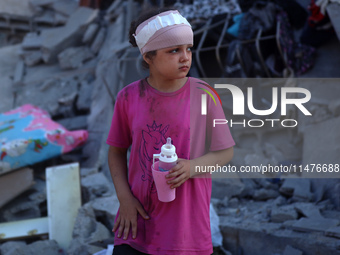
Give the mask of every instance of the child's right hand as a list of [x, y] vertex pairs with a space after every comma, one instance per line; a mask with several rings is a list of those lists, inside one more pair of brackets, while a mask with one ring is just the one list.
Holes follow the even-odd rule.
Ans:
[[150, 218], [145, 211], [138, 199], [136, 198], [131, 194], [131, 196], [123, 201], [120, 202], [120, 204], [119, 215], [113, 227], [112, 231], [116, 233], [118, 238], [119, 238], [123, 235], [123, 239], [126, 240], [128, 236], [131, 227], [132, 234], [132, 238], [135, 239], [137, 235], [137, 218], [138, 212], [145, 220], [150, 219]]

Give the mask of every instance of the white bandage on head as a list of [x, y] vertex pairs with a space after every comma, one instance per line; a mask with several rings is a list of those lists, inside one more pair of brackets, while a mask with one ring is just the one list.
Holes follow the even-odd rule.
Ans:
[[150, 18], [139, 25], [136, 30], [136, 34], [132, 35], [135, 37], [137, 45], [141, 53], [143, 54], [147, 52], [169, 47], [174, 46], [188, 44], [193, 44], [193, 32], [191, 26], [187, 20], [177, 11], [166, 11]]

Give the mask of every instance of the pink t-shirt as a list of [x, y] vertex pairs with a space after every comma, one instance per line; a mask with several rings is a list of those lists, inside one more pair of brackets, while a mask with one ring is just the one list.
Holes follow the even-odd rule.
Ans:
[[179, 158], [190, 159], [199, 157], [209, 152], [224, 149], [234, 146], [234, 142], [231, 136], [227, 125], [220, 125], [213, 127], [213, 119], [225, 119], [222, 108], [218, 100], [216, 105], [208, 94], [207, 97], [207, 115], [201, 115], [201, 95], [207, 93], [198, 87], [208, 89], [200, 80], [190, 77], [183, 87], [173, 93], [163, 93], [150, 86], [145, 79], [134, 82], [120, 91], [117, 97], [110, 131], [106, 143], [112, 146], [125, 148], [132, 147], [128, 167], [128, 180], [133, 194], [139, 200], [150, 217], [149, 221], [145, 220], [138, 214], [137, 238], [132, 240], [131, 231], [127, 241], [115, 236], [115, 245], [127, 244], [140, 251], [149, 254], [172, 255], [209, 254], [213, 253], [210, 227], [209, 210], [212, 183], [210, 178], [190, 178], [186, 182], [176, 189], [176, 197], [174, 201], [165, 203], [158, 200], [151, 170], [153, 155], [159, 153], [161, 146], [166, 142], [166, 137], [171, 137], [173, 144], [176, 148], [176, 152]]

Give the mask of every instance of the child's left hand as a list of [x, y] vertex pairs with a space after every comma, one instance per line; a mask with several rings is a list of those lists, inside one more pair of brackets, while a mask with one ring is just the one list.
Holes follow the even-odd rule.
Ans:
[[182, 159], [178, 159], [177, 165], [170, 170], [168, 175], [165, 176], [167, 177], [165, 178], [170, 179], [166, 182], [172, 186], [169, 187], [173, 188], [176, 188], [180, 186], [187, 180], [190, 178], [190, 160]]

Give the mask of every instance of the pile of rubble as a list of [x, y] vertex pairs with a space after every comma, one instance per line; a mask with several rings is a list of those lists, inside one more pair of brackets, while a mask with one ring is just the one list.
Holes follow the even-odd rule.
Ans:
[[[49, 234], [38, 235], [34, 228], [23, 236], [24, 241], [8, 241], [0, 226], [0, 247], [1, 255], [28, 254], [93, 254], [113, 243], [112, 224], [119, 205], [112, 183], [107, 163], [107, 146], [105, 142], [110, 124], [116, 93], [125, 85], [141, 76], [138, 66], [139, 51], [128, 47], [126, 34], [129, 21], [139, 10], [132, 1], [124, 2], [116, 0], [105, 12], [84, 7], [78, 7], [75, 1], [40, 0], [20, 1], [30, 6], [30, 13], [24, 21], [26, 28], [19, 31], [26, 31], [20, 43], [0, 48], [0, 80], [3, 87], [1, 98], [0, 111], [6, 111], [26, 103], [32, 103], [49, 112], [53, 119], [69, 130], [88, 129], [89, 137], [86, 145], [66, 155], [0, 176], [0, 188], [12, 191], [10, 196], [0, 195], [0, 224], [17, 222], [21, 220], [46, 217], [48, 213], [47, 204], [45, 168], [80, 161], [81, 207], [76, 218], [69, 247], [61, 247], [55, 240], [47, 240]], [[322, 254], [340, 254], [340, 211], [340, 185], [338, 180], [261, 178], [222, 178], [214, 179], [212, 202], [219, 217], [224, 247], [234, 254], [254, 255], [275, 254], [280, 255], [315, 254], [315, 250]], [[331, 137], [338, 132], [328, 130], [339, 125], [340, 104], [336, 97], [338, 89], [335, 85], [330, 85], [333, 92], [328, 95], [325, 90], [318, 91], [316, 86], [309, 89], [318, 97], [312, 104], [314, 122], [301, 124], [292, 139], [282, 128], [274, 132], [264, 129], [259, 133], [248, 129], [232, 130], [237, 146], [232, 164], [238, 166], [259, 162], [278, 163], [287, 160], [313, 163], [332, 162], [338, 159], [337, 137]], [[7, 23], [0, 23], [2, 27], [13, 33], [18, 30], [18, 14], [7, 14]], [[321, 146], [325, 153], [315, 150]]]

